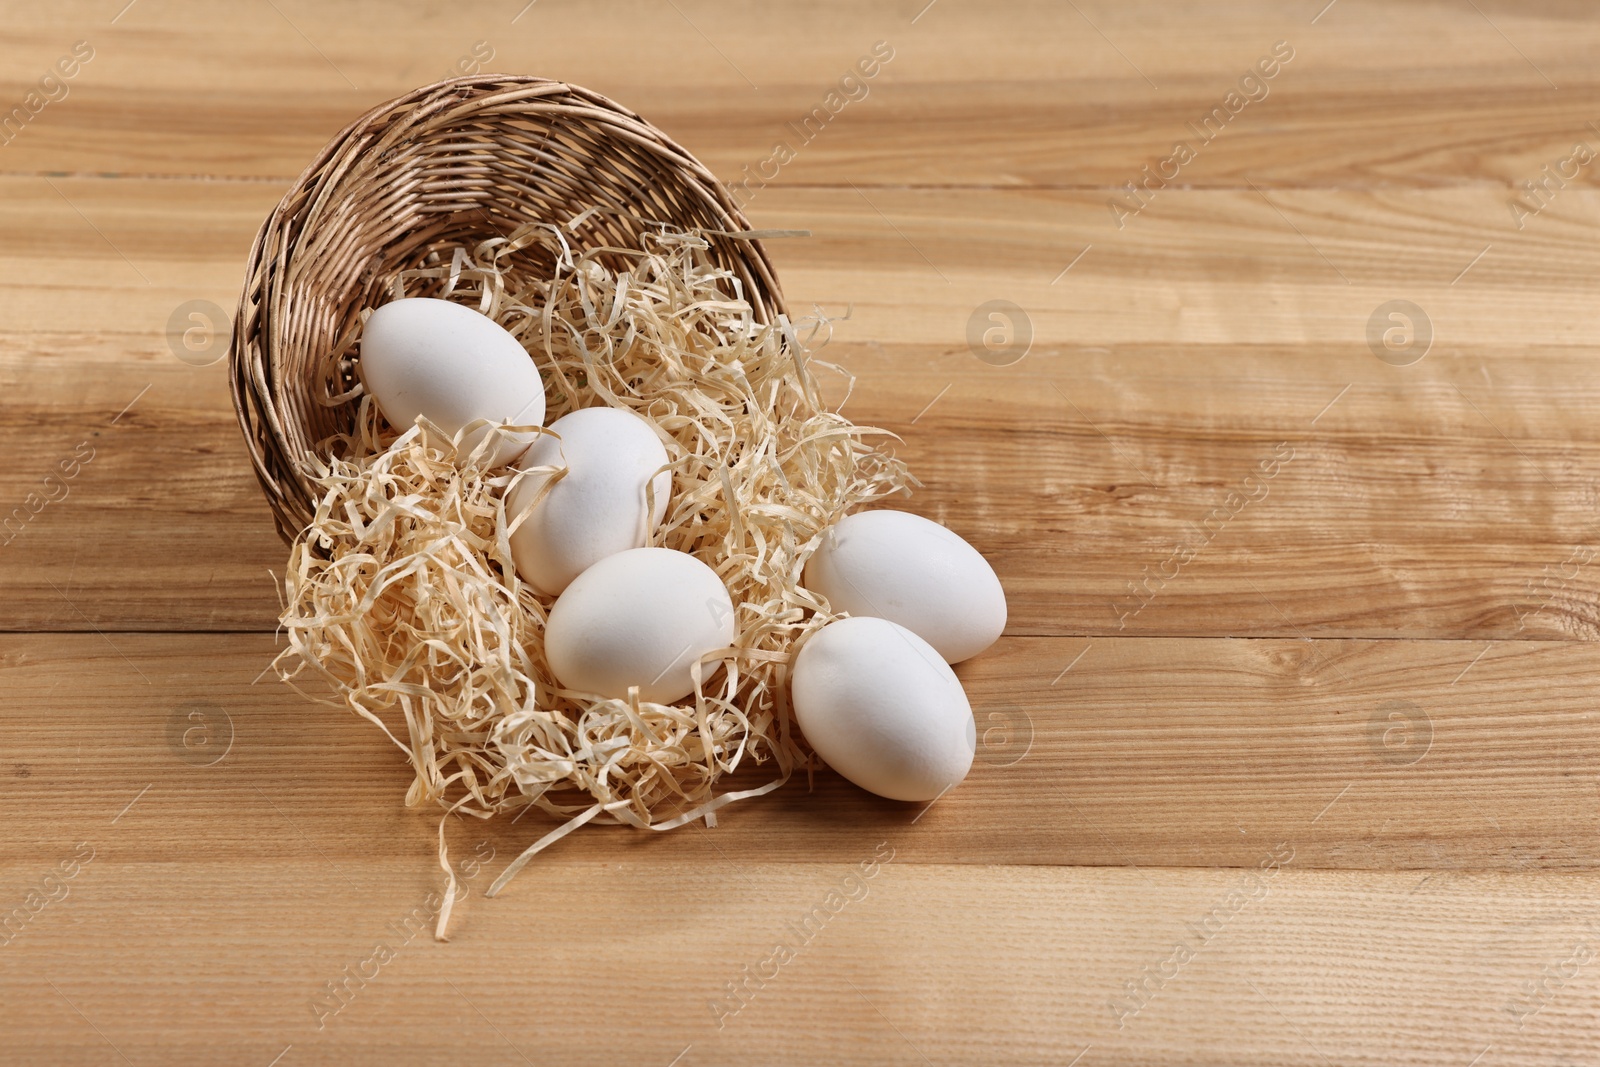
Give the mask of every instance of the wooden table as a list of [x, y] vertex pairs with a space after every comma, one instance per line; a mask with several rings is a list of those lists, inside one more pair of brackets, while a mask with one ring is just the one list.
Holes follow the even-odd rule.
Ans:
[[[421, 4], [100, 0], [2, 5], [0, 109], [25, 108], [0, 141], [0, 556], [0, 932], [0, 1060], [7, 1064], [1071, 1064], [1594, 1064], [1600, 1061], [1600, 746], [1593, 693], [1600, 682], [1600, 363], [1596, 362], [1600, 14], [1583, 4], [1295, 2], [1212, 5], [926, 2]], [[402, 807], [409, 774], [393, 746], [358, 718], [311, 704], [273, 679], [276, 571], [286, 560], [248, 465], [219, 362], [250, 238], [291, 179], [337, 129], [365, 108], [461, 66], [563, 77], [636, 107], [747, 193], [754, 225], [812, 231], [771, 245], [792, 305], [841, 316], [829, 354], [859, 377], [847, 414], [895, 430], [924, 485], [909, 505], [963, 533], [995, 563], [1011, 597], [1008, 636], [962, 668], [984, 735], [972, 776], [930, 809], [877, 800], [826, 774], [668, 835], [589, 827], [541, 856], [496, 900], [480, 890], [545, 824], [448, 826], [467, 889], [446, 944], [422, 930], [444, 878], [433, 862], [437, 812]], [[892, 54], [872, 78], [841, 81], [880, 41]]]

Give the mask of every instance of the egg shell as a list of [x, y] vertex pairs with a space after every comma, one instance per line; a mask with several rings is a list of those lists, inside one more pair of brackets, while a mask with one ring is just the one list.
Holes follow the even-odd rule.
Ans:
[[[732, 645], [737, 634], [733, 606], [725, 585], [712, 569], [690, 554], [652, 546], [628, 550], [604, 558], [580, 574], [557, 599], [550, 612], [545, 633], [545, 651], [551, 669], [565, 688], [625, 700], [631, 685], [640, 686], [640, 700], [672, 704], [695, 691], [690, 666], [704, 654]], [[719, 666], [712, 662], [703, 668], [706, 679]]]
[[[358, 371], [365, 388], [392, 427], [404, 432], [422, 415], [453, 436], [472, 421], [485, 418], [496, 424], [541, 425], [545, 414], [545, 395], [542, 379], [527, 351], [511, 334], [487, 316], [453, 301], [427, 298], [406, 298], [387, 303], [371, 313], [363, 329]], [[488, 465], [503, 466], [524, 451], [537, 435], [505, 435], [493, 448]], [[483, 426], [464, 437], [460, 450], [464, 457], [491, 431]]]
[[931, 801], [961, 781], [970, 769], [976, 746], [976, 726], [967, 696], [954, 672], [933, 647], [904, 626], [876, 617], [852, 617], [828, 623], [805, 641], [794, 660], [791, 677], [791, 696], [795, 717], [808, 742], [829, 766], [859, 787], [892, 800]]
[[[543, 595], [558, 595], [583, 571], [606, 556], [642, 546], [665, 513], [672, 484], [667, 453], [659, 437], [640, 416], [620, 408], [594, 407], [574, 411], [553, 422], [549, 429], [560, 437], [540, 436], [515, 464], [520, 469], [549, 466], [567, 470], [510, 535], [510, 547], [517, 573]], [[507, 520], [518, 518], [555, 474], [534, 473], [520, 479], [507, 498]], [[647, 506], [646, 485], [653, 486], [653, 506]]]
[[893, 510], [874, 510], [848, 515], [828, 530], [804, 570], [804, 586], [826, 597], [834, 612], [888, 619], [909, 629], [933, 646], [948, 663], [957, 663], [987, 649], [1003, 632], [1007, 617], [1006, 595], [992, 567], [969, 543], [940, 524], [911, 513]]

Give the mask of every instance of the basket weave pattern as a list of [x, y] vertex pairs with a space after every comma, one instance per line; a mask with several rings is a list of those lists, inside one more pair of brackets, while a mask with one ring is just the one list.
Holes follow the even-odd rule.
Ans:
[[[506, 236], [528, 223], [579, 224], [564, 234], [575, 250], [638, 246], [641, 233], [664, 226], [705, 232], [715, 261], [735, 272], [759, 322], [772, 323], [785, 307], [772, 268], [759, 241], [727, 236], [749, 228], [726, 190], [703, 165], [654, 126], [597, 93], [544, 78], [480, 74], [426, 86], [375, 108], [342, 131], [302, 173], [262, 227], [251, 250], [230, 353], [234, 402], [257, 474], [284, 539], [290, 542], [311, 520], [317, 496], [304, 463], [320, 442], [354, 427], [359, 389], [354, 364], [361, 310], [385, 302], [391, 280], [402, 270], [423, 266], [435, 250]], [[550, 270], [533, 246], [522, 269], [539, 276]]]

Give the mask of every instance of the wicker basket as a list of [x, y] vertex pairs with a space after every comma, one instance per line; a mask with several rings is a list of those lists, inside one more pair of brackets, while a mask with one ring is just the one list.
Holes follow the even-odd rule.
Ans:
[[[724, 188], [704, 166], [654, 126], [599, 94], [548, 79], [502, 75], [480, 75], [439, 82], [380, 105], [343, 130], [302, 173], [263, 226], [252, 247], [230, 353], [235, 408], [280, 535], [290, 542], [309, 523], [316, 499], [303, 463], [319, 442], [352, 428], [356, 414], [354, 357], [360, 309], [379, 305], [397, 271], [418, 266], [440, 246], [471, 246], [531, 222], [565, 223], [591, 208], [600, 207], [567, 236], [574, 249], [638, 245], [640, 234], [659, 224], [706, 231], [714, 259], [740, 277], [757, 319], [770, 324], [784, 308], [780, 289], [760, 242], [728, 236], [749, 226]], [[525, 270], [548, 273], [539, 249], [528, 249]]]

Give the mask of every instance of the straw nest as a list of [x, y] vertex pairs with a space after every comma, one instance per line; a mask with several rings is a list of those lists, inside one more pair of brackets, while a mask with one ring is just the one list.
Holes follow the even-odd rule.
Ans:
[[[657, 428], [668, 451], [673, 485], [666, 518], [649, 543], [693, 554], [714, 569], [730, 590], [739, 630], [735, 644], [705, 657], [694, 700], [673, 706], [562, 689], [543, 656], [543, 630], [551, 602], [518, 580], [508, 542], [520, 518], [504, 506], [518, 472], [484, 469], [492, 439], [463, 456], [450, 438], [425, 422], [397, 433], [363, 397], [354, 431], [327, 439], [308, 474], [322, 495], [304, 535], [295, 542], [285, 580], [283, 677], [310, 670], [332, 684], [337, 701], [376, 723], [404, 751], [415, 775], [406, 801], [483, 817], [533, 806], [563, 821], [511, 864], [488, 891], [493, 896], [535, 852], [589, 820], [665, 830], [711, 814], [726, 803], [774, 790], [807, 760], [786, 705], [786, 669], [799, 640], [832, 618], [827, 603], [801, 585], [803, 567], [827, 527], [851, 510], [914, 484], [903, 463], [869, 441], [886, 431], [857, 426], [824, 406], [815, 375], [839, 369], [809, 358], [809, 344], [827, 325], [813, 320], [805, 341], [783, 315], [772, 325], [757, 322], [735, 275], [712, 262], [703, 236], [662, 230], [632, 249], [573, 250], [565, 241], [580, 219], [561, 225], [530, 225], [505, 238], [436, 250], [428, 263], [397, 275], [392, 296], [439, 296], [473, 306], [505, 327], [527, 347], [546, 382], [549, 422], [574, 409], [603, 404], [634, 410]], [[772, 765], [762, 785], [718, 793], [716, 785], [747, 762]], [[555, 266], [553, 277], [530, 277], [515, 267], [535, 244]], [[441, 824], [441, 864], [449, 872]]]

